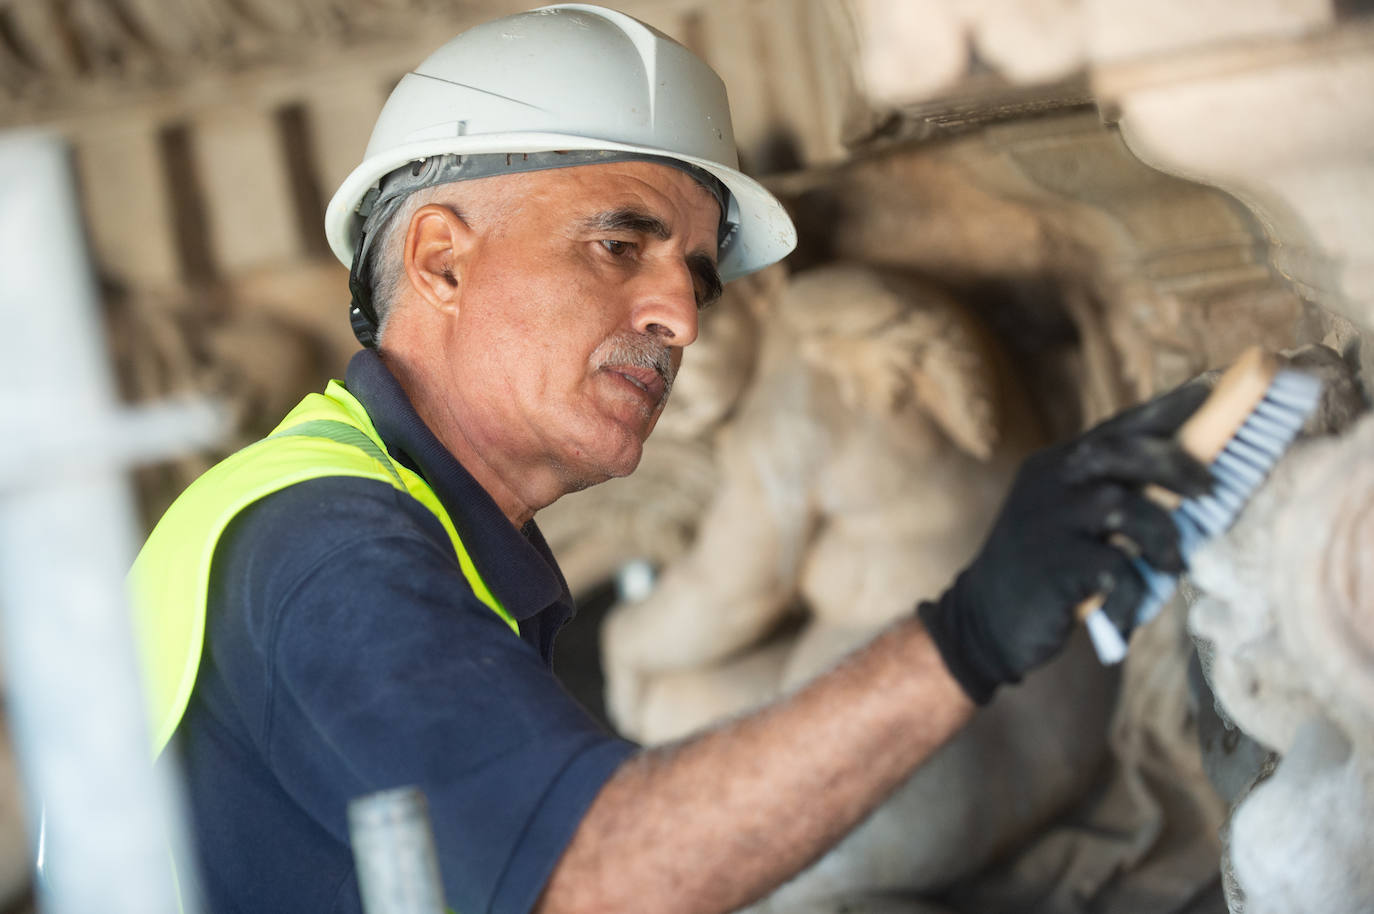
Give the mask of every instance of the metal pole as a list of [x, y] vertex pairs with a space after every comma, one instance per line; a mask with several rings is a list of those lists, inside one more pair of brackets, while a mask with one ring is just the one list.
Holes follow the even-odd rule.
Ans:
[[123, 463], [180, 444], [204, 444], [222, 423], [208, 407], [165, 408], [134, 414], [117, 405], [66, 149], [57, 138], [36, 131], [0, 135], [0, 308], [6, 356], [0, 360], [0, 391], [8, 436], [0, 466], [0, 619], [3, 623], [7, 697], [35, 848], [40, 808], [44, 811], [45, 878], [40, 886], [41, 907], [57, 914], [170, 914], [197, 910], [193, 896], [178, 901], [170, 854], [185, 868], [183, 819], [174, 775], [167, 765], [152, 766], [123, 580], [134, 553], [137, 525]]
[[444, 914], [445, 908], [436, 851], [425, 797], [417, 788], [403, 787], [359, 797], [350, 802], [348, 812], [350, 834], [364, 912], [368, 914]]

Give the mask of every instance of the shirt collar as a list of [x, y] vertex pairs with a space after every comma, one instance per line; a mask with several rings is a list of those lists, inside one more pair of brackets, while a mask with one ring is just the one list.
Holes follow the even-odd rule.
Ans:
[[572, 603], [571, 596], [555, 560], [533, 519], [522, 530], [515, 528], [486, 491], [447, 450], [417, 414], [402, 387], [375, 351], [366, 349], [355, 354], [347, 367], [345, 387], [361, 402], [391, 454], [426, 479], [447, 512], [482, 579], [504, 607], [518, 621], [527, 620], [556, 602]]

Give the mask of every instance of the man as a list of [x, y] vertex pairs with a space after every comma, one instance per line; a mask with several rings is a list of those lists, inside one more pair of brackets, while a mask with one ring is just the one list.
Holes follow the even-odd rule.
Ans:
[[779, 259], [793, 246], [792, 226], [774, 198], [736, 170], [725, 92], [716, 75], [681, 47], [623, 14], [568, 4], [491, 23], [453, 39], [401, 82], [381, 114], [364, 162], [344, 183], [326, 215], [330, 244], [352, 270], [354, 328], [368, 348], [351, 361], [345, 381], [305, 400], [269, 438], [230, 458], [189, 489], [155, 530], [135, 569], [159, 748], [174, 738], [184, 756], [205, 893], [212, 911], [358, 911], [359, 903], [344, 821], [349, 798], [392, 786], [417, 784], [429, 799], [448, 903], [457, 911], [728, 911], [762, 896], [831, 847], [968, 719], [978, 704], [1056, 652], [1074, 627], [1073, 605], [1099, 591], [1123, 630], [1143, 585], [1107, 537], [1124, 533], [1159, 567], [1180, 567], [1172, 523], [1138, 491], [1148, 481], [1192, 494], [1207, 485], [1207, 473], [1175, 448], [1169, 435], [1197, 402], [1192, 393], [1160, 401], [1028, 462], [981, 554], [948, 591], [791, 699], [678, 745], [644, 751], [602, 732], [561, 689], [548, 666], [554, 635], [572, 614], [571, 599], [532, 517], [562, 495], [632, 471], [668, 396], [675, 369], [721, 283]]

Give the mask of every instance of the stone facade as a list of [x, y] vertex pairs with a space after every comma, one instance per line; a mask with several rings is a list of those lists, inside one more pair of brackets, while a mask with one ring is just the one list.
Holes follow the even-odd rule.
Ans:
[[[915, 599], [938, 587], [973, 547], [1013, 463], [1034, 441], [1062, 437], [1130, 403], [1228, 362], [1251, 343], [1275, 350], [1324, 342], [1347, 367], [1358, 402], [1374, 382], [1374, 107], [1374, 18], [1365, 2], [1302, 0], [625, 0], [616, 4], [698, 51], [728, 83], [743, 164], [786, 201], [802, 241], [790, 263], [736, 284], [705, 324], [638, 474], [565, 499], [539, 518], [577, 590], [589, 593], [634, 558], [662, 569], [659, 592], [616, 611], [606, 629], [612, 710], [629, 730], [655, 740], [778, 694], [900, 610], [899, 602], [844, 601], [856, 586]], [[345, 320], [346, 273], [327, 253], [320, 225], [326, 199], [359, 159], [377, 109], [398, 77], [449, 33], [527, 5], [509, 0], [15, 0], [0, 6], [0, 127], [53, 129], [69, 140], [121, 380], [133, 400], [192, 390], [228, 400], [244, 440], [269, 427], [298, 396], [339, 372], [354, 345]], [[1121, 677], [1078, 657], [993, 713], [851, 842], [768, 904], [776, 911], [886, 910], [893, 894], [951, 885], [945, 899], [958, 910], [1181, 911], [1215, 890], [1226, 806], [1204, 776], [1186, 670], [1192, 649], [1179, 605], [1137, 639]], [[974, 867], [950, 863], [948, 833], [918, 826], [921, 799], [946, 794], [952, 810], [981, 796], [961, 772], [1006, 779], [985, 747], [1003, 741], [1045, 761], [1036, 798], [1017, 814], [979, 818]], [[866, 582], [854, 570], [895, 523], [930, 561]], [[154, 514], [209, 458], [144, 471], [145, 508]], [[1018, 721], [1045, 717], [1075, 764], [1067, 780]], [[867, 473], [927, 510], [923, 529], [861, 484]], [[691, 569], [710, 568], [714, 587], [759, 611], [724, 615]], [[721, 493], [758, 500], [748, 540]], [[799, 404], [776, 379], [790, 370], [816, 395]], [[686, 651], [681, 657], [649, 657], [639, 645], [666, 638]], [[1118, 701], [1056, 702], [1068, 681], [1082, 694]], [[887, 317], [865, 319], [864, 300]]]

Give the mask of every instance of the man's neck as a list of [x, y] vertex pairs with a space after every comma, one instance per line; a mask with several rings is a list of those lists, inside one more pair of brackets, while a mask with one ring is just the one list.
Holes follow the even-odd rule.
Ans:
[[527, 493], [512, 484], [511, 480], [528, 479], [530, 474], [513, 473], [508, 466], [501, 465], [485, 456], [489, 452], [470, 436], [468, 423], [463, 422], [460, 407], [453, 396], [441, 390], [442, 385], [434, 383], [435, 371], [426, 369], [422, 360], [388, 347], [379, 354], [406, 394], [417, 414], [444, 447], [484, 489], [515, 527], [521, 528], [532, 519], [536, 511], [555, 500], [558, 495], [543, 501], [529, 498]]

